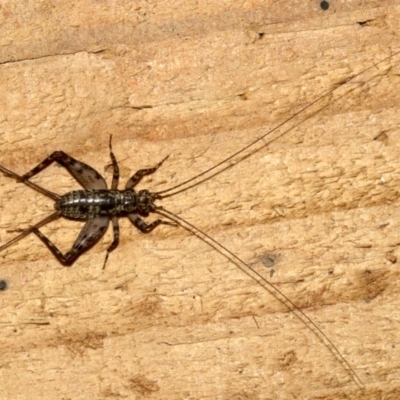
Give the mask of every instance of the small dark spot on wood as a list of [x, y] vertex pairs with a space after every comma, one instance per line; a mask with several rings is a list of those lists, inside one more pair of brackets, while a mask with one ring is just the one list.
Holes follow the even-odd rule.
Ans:
[[263, 32], [259, 32], [258, 35], [258, 39], [262, 39], [265, 35], [265, 33]]
[[160, 390], [160, 388], [156, 382], [149, 379], [144, 375], [139, 374], [129, 379], [128, 387], [131, 391], [135, 392], [140, 395], [135, 397], [141, 398], [146, 397], [150, 397], [151, 394]]
[[321, 9], [325, 11], [328, 10], [330, 5], [328, 1], [321, 1], [320, 4]]
[[331, 275], [334, 273], [334, 269], [332, 268], [331, 267], [328, 271], [328, 274]]
[[393, 264], [395, 264], [397, 261], [397, 257], [392, 253], [394, 252], [387, 252], [385, 256], [385, 258]]
[[275, 272], [276, 271], [272, 268], [270, 271], [270, 277], [272, 278]]
[[346, 84], [347, 82], [351, 81], [354, 77], [354, 75], [350, 76], [337, 82], [335, 85], [335, 89], [336, 89], [341, 86]]
[[132, 106], [127, 108], [130, 108], [134, 109], [136, 110], [140, 110], [138, 111], [145, 109], [150, 109], [154, 107], [151, 105], [143, 105], [141, 106]]
[[373, 140], [379, 141], [383, 143], [384, 145], [388, 145], [388, 141], [389, 139], [388, 135], [384, 132], [380, 132], [376, 137], [375, 136]]
[[370, 20], [360, 21], [357, 23], [361, 26], [367, 26], [371, 23], [370, 22], [374, 21], [371, 19]]
[[370, 244], [359, 244], [355, 246], [356, 248], [367, 249], [372, 248], [372, 245]]
[[261, 261], [265, 267], [270, 268], [272, 268], [275, 264], [275, 259], [268, 255], [261, 257]]
[[295, 351], [291, 350], [282, 355], [279, 360], [281, 365], [284, 369], [289, 367], [294, 363], [297, 361], [297, 356]]
[[0, 291], [5, 291], [8, 287], [8, 285], [6, 281], [4, 280], [0, 280]]
[[364, 299], [368, 303], [376, 298], [384, 292], [388, 285], [388, 271], [383, 269], [379, 269], [374, 270], [366, 269], [362, 274], [363, 289], [365, 293]]
[[255, 317], [253, 315], [253, 319], [258, 329], [259, 329], [259, 326]]
[[237, 96], [242, 100], [248, 100], [248, 97], [246, 93], [242, 93]]

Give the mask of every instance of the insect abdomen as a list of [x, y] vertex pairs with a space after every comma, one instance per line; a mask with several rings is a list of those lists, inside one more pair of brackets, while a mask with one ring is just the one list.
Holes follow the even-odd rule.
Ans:
[[61, 212], [62, 216], [74, 219], [89, 219], [101, 216], [112, 216], [134, 212], [137, 207], [137, 194], [132, 190], [78, 190], [69, 192], [62, 196], [55, 204], [55, 208]]

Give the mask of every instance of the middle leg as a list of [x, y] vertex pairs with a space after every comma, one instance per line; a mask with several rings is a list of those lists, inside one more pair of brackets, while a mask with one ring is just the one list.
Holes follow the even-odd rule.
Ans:
[[118, 217], [114, 216], [112, 217], [113, 231], [113, 240], [110, 246], [108, 247], [105, 259], [103, 264], [103, 268], [104, 270], [110, 253], [110, 252], [114, 250], [118, 246], [119, 242], [120, 232], [119, 228]]

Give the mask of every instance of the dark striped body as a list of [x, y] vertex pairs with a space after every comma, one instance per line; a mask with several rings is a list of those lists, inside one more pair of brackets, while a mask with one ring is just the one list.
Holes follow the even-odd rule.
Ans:
[[153, 207], [154, 196], [148, 190], [142, 190], [137, 193], [132, 189], [120, 190], [104, 190], [90, 189], [88, 190], [79, 190], [71, 191], [63, 195], [55, 204], [55, 208], [60, 211], [62, 216], [74, 219], [90, 219], [105, 216], [119, 216], [134, 213], [145, 215], [152, 211]]

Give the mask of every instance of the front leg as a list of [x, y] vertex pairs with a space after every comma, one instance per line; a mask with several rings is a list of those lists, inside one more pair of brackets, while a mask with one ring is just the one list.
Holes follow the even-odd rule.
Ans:
[[139, 215], [135, 213], [130, 213], [132, 214], [128, 214], [128, 217], [135, 227], [143, 233], [149, 233], [161, 224], [168, 225], [176, 227], [177, 225], [171, 222], [158, 219], [149, 224], [148, 224], [142, 219], [141, 219]]
[[112, 135], [110, 135], [109, 146], [110, 153], [110, 157], [112, 162], [111, 164], [113, 167], [113, 175], [111, 188], [114, 189], [118, 189], [119, 173], [119, 167], [115, 156], [112, 149]]
[[143, 169], [139, 170], [130, 178], [126, 184], [125, 189], [129, 189], [135, 187], [140, 181], [143, 177], [152, 174], [156, 172], [157, 170], [169, 156], [166, 156], [162, 161], [158, 163], [155, 167], [151, 168]]
[[71, 250], [64, 255], [49, 239], [36, 228], [33, 228], [32, 231], [48, 248], [59, 261], [59, 262], [65, 266], [69, 266], [84, 252], [94, 245], [103, 235], [108, 225], [109, 219], [108, 217], [99, 217], [88, 220], [82, 229]]

